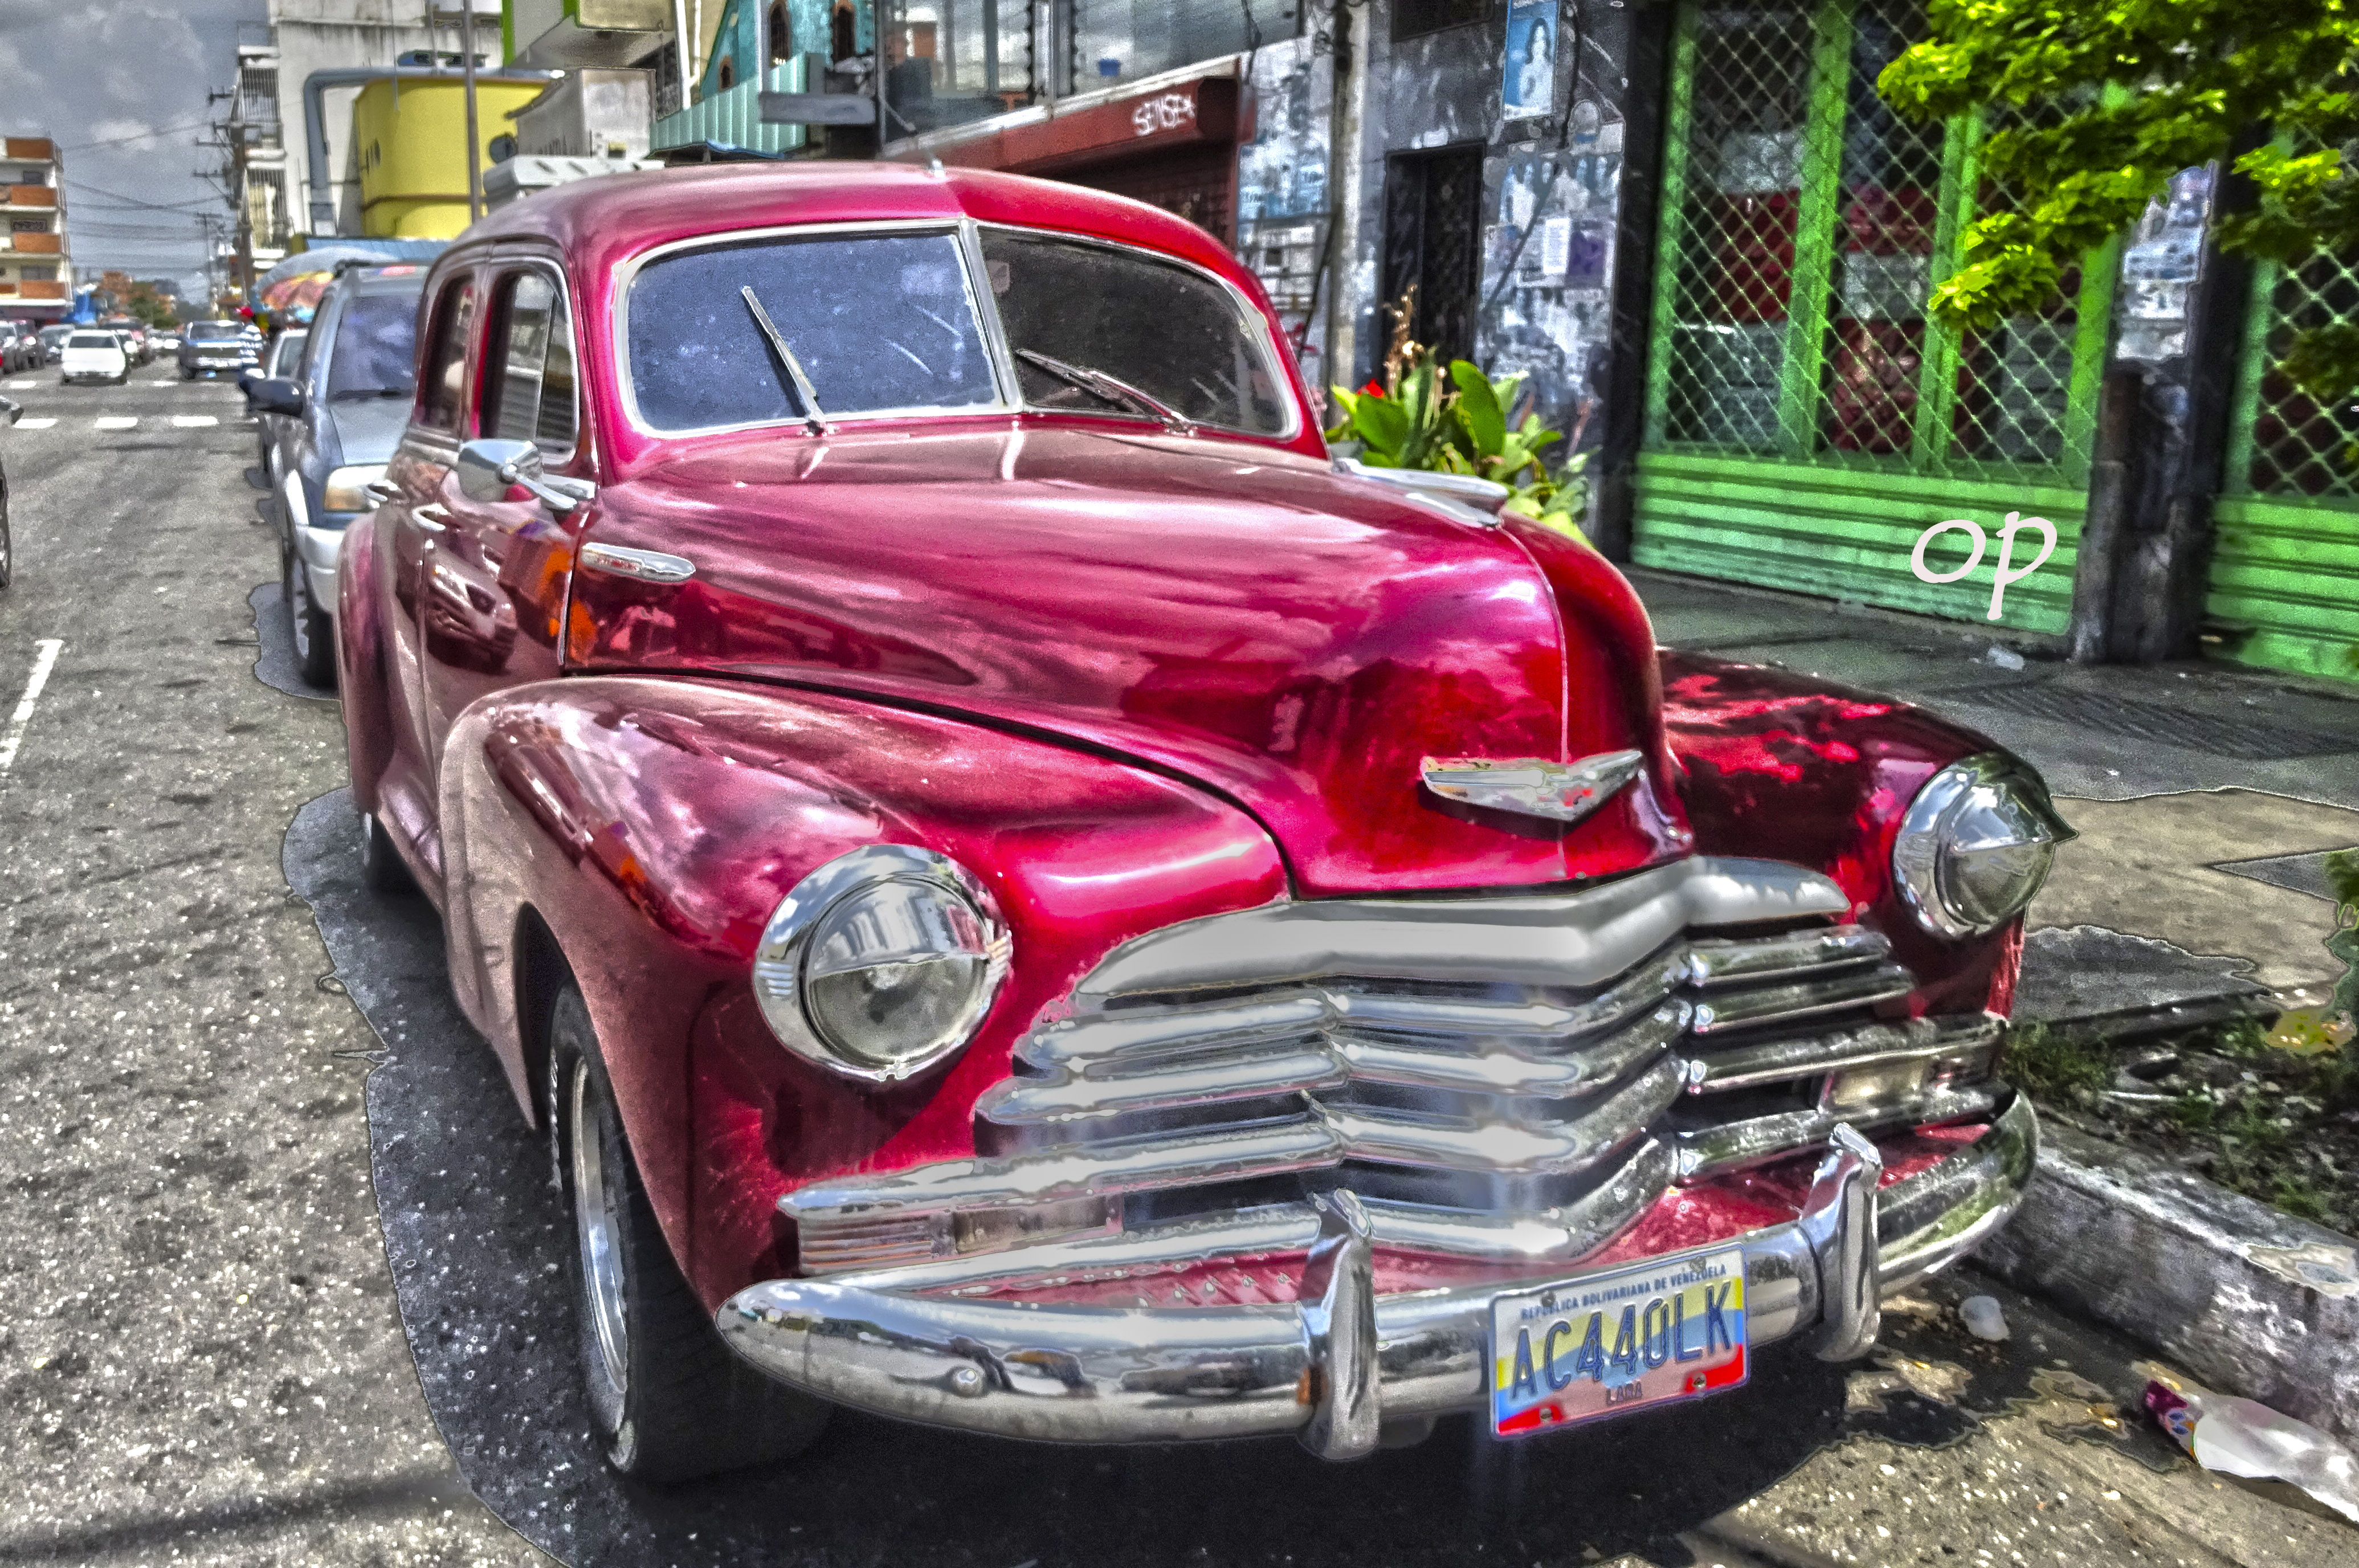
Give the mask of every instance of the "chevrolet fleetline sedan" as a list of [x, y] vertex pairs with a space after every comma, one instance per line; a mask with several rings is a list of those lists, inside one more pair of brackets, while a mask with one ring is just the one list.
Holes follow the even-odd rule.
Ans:
[[662, 1479], [785, 1454], [815, 1441], [832, 1405], [1005, 1437], [1107, 1443], [1289, 1433], [1331, 1460], [1415, 1441], [1459, 1411], [1505, 1437], [1730, 1390], [1774, 1341], [1852, 1358], [1875, 1341], [1880, 1300], [1963, 1255], [2010, 1214], [2033, 1168], [2034, 1113], [1995, 1073], [2029, 901], [2065, 829], [2034, 774], [1983, 739], [1901, 705], [1782, 673], [1661, 652], [1631, 587], [1585, 543], [1502, 511], [1496, 486], [1332, 460], [1264, 294], [1224, 247], [1188, 222], [1108, 194], [1003, 175], [819, 162], [637, 174], [572, 184], [479, 223], [435, 265], [423, 306], [419, 398], [398, 453], [341, 555], [337, 635], [366, 877], [387, 891], [413, 881], [442, 913], [455, 991], [553, 1150], [570, 1203], [587, 1405], [616, 1467]]

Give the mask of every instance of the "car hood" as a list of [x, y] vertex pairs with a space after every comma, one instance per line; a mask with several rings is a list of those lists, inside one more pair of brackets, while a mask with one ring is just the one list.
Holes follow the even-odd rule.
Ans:
[[[1688, 840], [1667, 770], [1651, 631], [1629, 587], [1593, 550], [1538, 527], [1427, 506], [1313, 461], [1242, 442], [1001, 422], [985, 429], [808, 437], [772, 430], [702, 445], [604, 490], [586, 541], [663, 550], [694, 561], [694, 579], [665, 586], [592, 570], [576, 573], [568, 654], [572, 668], [689, 670], [855, 691], [1111, 752], [1187, 778], [1251, 810], [1274, 835], [1303, 895], [1534, 885], [1623, 872], [1684, 854]], [[1634, 746], [1652, 766], [1591, 817], [1573, 826], [1456, 805], [1422, 789], [1419, 765], [1428, 757], [1570, 759]]]
[[407, 426], [412, 405], [405, 399], [388, 397], [332, 402], [326, 408], [341, 450], [342, 464], [368, 464], [388, 463]]

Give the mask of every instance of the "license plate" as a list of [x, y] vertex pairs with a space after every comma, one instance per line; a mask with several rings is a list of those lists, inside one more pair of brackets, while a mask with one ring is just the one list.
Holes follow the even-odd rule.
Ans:
[[1658, 1258], [1535, 1290], [1500, 1295], [1492, 1302], [1493, 1425], [1497, 1436], [1523, 1435], [1635, 1410], [1691, 1399], [1741, 1386], [1748, 1376], [1743, 1248], [1723, 1247]]

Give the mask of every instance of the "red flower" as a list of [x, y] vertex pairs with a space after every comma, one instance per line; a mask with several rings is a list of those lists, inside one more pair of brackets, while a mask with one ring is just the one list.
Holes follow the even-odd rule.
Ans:
[[1372, 377], [1361, 390], [1363, 396], [1373, 396], [1381, 398], [1386, 395], [1379, 379]]

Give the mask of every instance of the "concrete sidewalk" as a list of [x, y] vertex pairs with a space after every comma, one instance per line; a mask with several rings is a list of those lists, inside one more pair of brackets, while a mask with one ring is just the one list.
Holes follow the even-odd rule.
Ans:
[[2040, 768], [2079, 838], [2060, 851], [2051, 878], [2031, 909], [2017, 1018], [2087, 1028], [2192, 1023], [2230, 1011], [2320, 1004], [2342, 968], [2321, 945], [2334, 927], [2322, 863], [2326, 851], [2359, 844], [2359, 691], [2190, 660], [2147, 667], [2067, 665], [2056, 646], [2000, 631], [1626, 568], [1667, 647], [1800, 671], [1921, 704], [1983, 733]]

